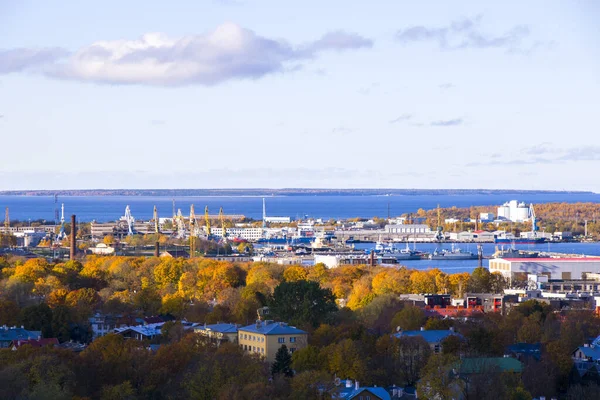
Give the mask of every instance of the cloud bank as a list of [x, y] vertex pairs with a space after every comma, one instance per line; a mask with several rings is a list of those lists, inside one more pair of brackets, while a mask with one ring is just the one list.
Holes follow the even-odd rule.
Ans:
[[495, 159], [483, 162], [474, 162], [465, 165], [471, 167], [482, 166], [495, 166], [516, 165], [557, 164], [570, 162], [591, 161], [600, 161], [600, 146], [584, 146], [565, 148], [553, 147], [550, 142], [545, 142], [529, 147], [525, 148], [520, 151], [521, 155], [513, 159], [507, 160], [499, 160], [498, 157], [490, 157]]
[[528, 27], [524, 25], [517, 25], [504, 33], [499, 35], [489, 34], [482, 31], [480, 26], [482, 18], [480, 15], [474, 18], [466, 18], [453, 22], [446, 26], [438, 27], [414, 26], [398, 31], [395, 36], [400, 43], [407, 44], [417, 42], [431, 42], [435, 43], [443, 50], [476, 49], [497, 48], [504, 49], [510, 52], [521, 52], [539, 47], [540, 43], [537, 42], [527, 48], [524, 42], [526, 38], [530, 35], [530, 31]]
[[318, 40], [298, 46], [294, 46], [282, 40], [264, 37], [233, 23], [224, 23], [208, 34], [172, 38], [160, 33], [149, 33], [136, 40], [97, 41], [70, 54], [66, 49], [56, 48], [34, 50], [28, 49], [17, 49], [0, 51], [0, 73], [20, 72], [33, 70], [54, 78], [112, 84], [136, 84], [162, 86], [177, 86], [194, 84], [213, 85], [235, 79], [254, 79], [296, 68], [304, 61], [316, 57], [319, 53], [329, 51], [342, 51], [373, 47], [373, 41], [357, 34], [338, 31], [325, 34]]

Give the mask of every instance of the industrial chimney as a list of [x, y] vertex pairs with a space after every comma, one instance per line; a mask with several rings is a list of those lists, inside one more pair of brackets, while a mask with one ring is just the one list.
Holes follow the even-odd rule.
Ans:
[[76, 255], [76, 216], [72, 214], [71, 219], [71, 229], [70, 250], [70, 260], [74, 260]]
[[159, 257], [159, 242], [157, 241], [156, 243], [155, 241], [154, 257]]

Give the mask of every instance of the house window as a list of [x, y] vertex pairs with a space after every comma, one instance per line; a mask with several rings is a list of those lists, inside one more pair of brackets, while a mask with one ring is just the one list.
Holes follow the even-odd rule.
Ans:
[[280, 337], [279, 339], [278, 337], [278, 343], [281, 343], [279, 344], [285, 343], [285, 339], [284, 337]]
[[434, 347], [434, 353], [436, 353], [436, 354], [440, 352], [440, 345], [438, 344], [437, 343]]
[[289, 343], [295, 343], [296, 341], [296, 337], [290, 337], [289, 341], [291, 342]]

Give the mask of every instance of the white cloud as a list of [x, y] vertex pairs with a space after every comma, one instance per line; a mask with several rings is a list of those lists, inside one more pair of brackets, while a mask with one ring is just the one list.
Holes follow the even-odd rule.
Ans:
[[54, 49], [49, 54], [29, 55], [26, 49], [21, 49], [19, 58], [13, 54], [15, 50], [0, 52], [0, 73], [23, 71], [42, 62], [53, 62], [43, 71], [49, 76], [55, 78], [115, 84], [138, 84], [164, 86], [174, 86], [194, 84], [212, 85], [233, 79], [257, 79], [269, 74], [298, 69], [298, 62], [315, 57], [319, 52], [335, 50], [339, 51], [372, 47], [373, 42], [356, 34], [339, 31], [326, 34], [316, 41], [299, 46], [294, 46], [283, 40], [267, 38], [233, 23], [224, 23], [208, 34], [172, 38], [160, 33], [149, 33], [136, 40], [98, 41], [69, 55], [64, 49]]

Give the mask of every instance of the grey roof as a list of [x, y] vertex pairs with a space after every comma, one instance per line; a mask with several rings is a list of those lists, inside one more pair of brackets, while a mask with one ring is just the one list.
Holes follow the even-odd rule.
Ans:
[[300, 334], [307, 334], [307, 332], [288, 325], [282, 322], [276, 322], [269, 320], [264, 321], [257, 321], [257, 323], [243, 327], [241, 327], [237, 330], [241, 331], [254, 333], [266, 335], [277, 335]]

